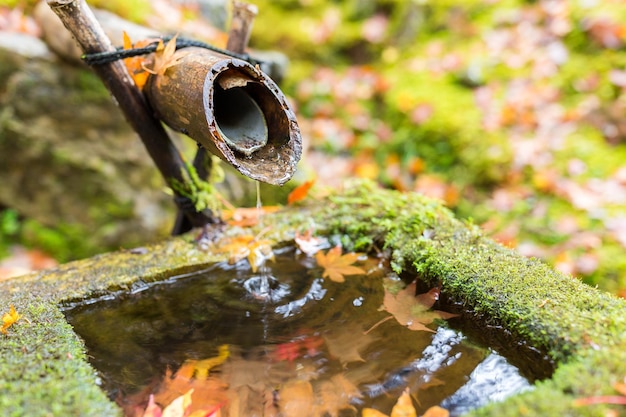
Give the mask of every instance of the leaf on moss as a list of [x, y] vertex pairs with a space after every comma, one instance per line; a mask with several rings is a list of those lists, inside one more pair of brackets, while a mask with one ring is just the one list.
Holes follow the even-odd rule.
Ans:
[[3, 324], [0, 330], [5, 336], [8, 332], [6, 331], [16, 322], [21, 318], [21, 315], [17, 313], [13, 305], [11, 305], [8, 313], [5, 313], [2, 317]]
[[320, 267], [324, 268], [323, 274], [323, 278], [327, 277], [333, 281], [343, 283], [346, 275], [350, 275], [367, 274], [364, 269], [352, 265], [357, 261], [361, 254], [357, 253], [349, 253], [342, 256], [342, 249], [340, 245], [337, 245], [325, 254], [321, 252], [316, 252], [315, 257], [317, 262]]

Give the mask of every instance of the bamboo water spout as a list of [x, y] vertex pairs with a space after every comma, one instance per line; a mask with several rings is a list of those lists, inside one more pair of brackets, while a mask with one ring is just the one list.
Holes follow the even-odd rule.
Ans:
[[275, 83], [258, 68], [244, 61], [201, 48], [190, 47], [177, 51], [173, 58], [177, 63], [162, 74], [151, 76], [144, 92], [157, 117], [172, 128], [189, 136], [210, 151], [232, 165], [241, 173], [253, 179], [276, 185], [282, 185], [292, 177], [302, 152], [301, 134], [294, 114], [285, 97]]

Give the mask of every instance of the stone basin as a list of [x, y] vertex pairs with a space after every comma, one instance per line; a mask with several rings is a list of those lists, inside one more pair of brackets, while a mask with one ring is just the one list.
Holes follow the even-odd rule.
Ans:
[[[384, 248], [390, 254], [392, 267], [400, 274], [419, 275], [426, 285], [440, 285], [447, 302], [462, 306], [475, 319], [477, 328], [503, 327], [510, 343], [545, 356], [556, 365], [552, 378], [536, 383], [535, 389], [470, 412], [474, 416], [602, 416], [612, 407], [620, 416], [626, 413], [624, 406], [593, 405], [577, 407], [573, 400], [597, 395], [616, 395], [613, 384], [626, 378], [626, 300], [620, 299], [559, 273], [537, 260], [525, 258], [483, 236], [478, 228], [454, 218], [453, 214], [438, 202], [420, 195], [383, 190], [368, 182], [352, 181], [342, 191], [267, 215], [263, 218], [264, 236], [278, 246], [292, 243], [295, 232], [313, 228], [318, 235], [341, 235], [346, 248], [361, 251]], [[60, 306], [75, 301], [102, 296], [203, 268], [226, 259], [226, 255], [199, 248], [192, 233], [150, 246], [104, 254], [0, 283], [0, 307], [4, 314], [12, 304], [23, 317], [0, 338], [0, 408], [5, 416], [73, 415], [88, 416], [116, 416], [122, 413], [99, 386], [96, 373], [87, 360], [84, 344], [65, 319]], [[252, 231], [230, 226], [225, 235], [256, 234], [261, 230], [257, 225]]]

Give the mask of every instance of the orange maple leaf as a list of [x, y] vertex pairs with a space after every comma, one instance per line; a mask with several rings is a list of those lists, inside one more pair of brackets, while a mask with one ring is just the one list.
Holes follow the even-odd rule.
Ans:
[[365, 270], [359, 267], [353, 266], [353, 265], [362, 254], [356, 253], [349, 253], [345, 255], [342, 255], [342, 249], [340, 245], [337, 245], [325, 254], [320, 251], [315, 254], [315, 257], [318, 265], [324, 268], [323, 278], [327, 277], [336, 282], [344, 282], [345, 280], [344, 276], [349, 275], [366, 274]]
[[7, 333], [8, 328], [12, 326], [14, 323], [18, 321], [21, 316], [20, 313], [19, 315], [12, 304], [10, 307], [9, 313], [5, 313], [2, 317], [3, 324], [1, 328], [0, 329], [1, 332], [6, 335]]
[[386, 288], [383, 303], [383, 308], [388, 312], [402, 325], [412, 330], [418, 330], [431, 332], [435, 332], [425, 325], [432, 323], [435, 319], [449, 319], [458, 315], [437, 310], [429, 310], [439, 297], [439, 288], [434, 288], [424, 294], [415, 295], [416, 285], [415, 280], [405, 288], [394, 295]]
[[316, 181], [316, 178], [306, 181], [298, 186], [293, 190], [289, 193], [287, 200], [289, 205], [302, 200], [307, 196], [310, 189]]
[[[389, 416], [377, 410], [370, 408], [364, 408], [362, 412], [362, 417], [416, 417], [417, 413], [412, 403], [408, 388], [402, 393], [402, 394], [393, 408]], [[438, 406], [432, 406], [421, 417], [449, 417], [449, 411]]]
[[218, 252], [229, 254], [229, 264], [234, 264], [245, 258], [249, 261], [252, 271], [255, 272], [268, 260], [274, 260], [274, 256], [270, 240], [263, 240], [251, 235], [244, 235], [226, 239], [224, 243], [219, 246]]
[[[144, 69], [144, 62], [146, 58], [143, 56], [136, 56], [138, 57], [125, 58], [123, 61], [131, 77], [139, 89], [143, 89], [144, 86], [150, 74]], [[142, 48], [154, 42], [156, 39], [149, 39], [138, 41], [134, 45], [128, 35], [124, 30], [123, 35], [123, 49], [128, 50], [134, 48]]]

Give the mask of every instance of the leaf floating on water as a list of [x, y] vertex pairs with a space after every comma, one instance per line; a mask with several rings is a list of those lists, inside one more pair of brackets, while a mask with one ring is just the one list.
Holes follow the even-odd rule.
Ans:
[[161, 417], [182, 417], [186, 416], [189, 409], [192, 403], [192, 399], [191, 396], [194, 390], [193, 388], [184, 394], [180, 396], [175, 399], [164, 409]]
[[291, 380], [286, 383], [280, 391], [279, 400], [279, 406], [283, 416], [286, 417], [300, 417], [310, 415], [311, 411], [314, 407], [315, 401], [313, 388], [310, 382], [301, 380]]
[[416, 286], [415, 281], [394, 295], [385, 286], [385, 292], [383, 304], [383, 308], [392, 315], [402, 325], [412, 330], [435, 332], [426, 326], [437, 319], [447, 319], [458, 316], [454, 314], [437, 310], [429, 311], [439, 297], [439, 291], [436, 287], [425, 293], [415, 296]]
[[21, 318], [21, 315], [17, 313], [17, 312], [12, 304], [10, 308], [9, 312], [4, 314], [2, 317], [3, 324], [0, 330], [3, 334], [7, 335], [7, 330], [16, 322]]
[[[389, 416], [377, 410], [369, 408], [364, 408], [362, 412], [362, 417], [417, 417], [417, 413], [412, 403], [408, 388], [402, 393], [402, 394], [394, 406]], [[432, 409], [441, 407], [432, 407], [421, 417], [447, 417], [448, 414], [428, 414]]]
[[298, 232], [295, 233], [295, 242], [298, 247], [302, 252], [308, 256], [312, 256], [328, 245], [328, 240], [323, 237], [317, 237], [313, 236], [313, 233], [310, 229], [301, 234]]
[[343, 374], [336, 374], [329, 380], [321, 382], [315, 389], [317, 405], [315, 415], [320, 416], [324, 416], [328, 415], [334, 417], [338, 416], [341, 410], [351, 410], [356, 411], [356, 408], [352, 405], [352, 401], [362, 397], [360, 390]]
[[268, 260], [274, 260], [274, 254], [269, 240], [259, 240], [255, 237], [251, 235], [244, 235], [232, 238], [229, 238], [221, 243], [218, 250], [219, 253], [226, 253], [229, 257], [228, 264], [235, 264], [243, 259], [247, 258], [250, 264], [252, 271], [256, 272], [260, 266], [264, 264]]
[[424, 413], [422, 417], [449, 417], [449, 411], [441, 407], [437, 406], [432, 406], [434, 407], [431, 407]]
[[367, 274], [364, 269], [352, 265], [357, 261], [361, 254], [357, 253], [349, 253], [342, 256], [342, 249], [340, 245], [337, 245], [325, 254], [321, 252], [316, 253], [315, 257], [317, 262], [320, 267], [324, 268], [323, 277], [327, 277], [333, 281], [343, 283], [346, 275], [350, 275]]
[[416, 411], [412, 403], [408, 388], [402, 393], [396, 404], [393, 408], [390, 417], [416, 417], [417, 415]]

